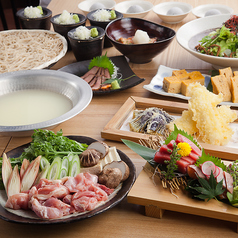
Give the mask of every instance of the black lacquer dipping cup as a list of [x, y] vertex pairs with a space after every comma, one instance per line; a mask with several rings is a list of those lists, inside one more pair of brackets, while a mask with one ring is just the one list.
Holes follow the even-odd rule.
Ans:
[[101, 56], [102, 55], [103, 45], [104, 45], [105, 31], [101, 27], [93, 26], [86, 26], [88, 29], [97, 28], [98, 34], [98, 36], [94, 38], [91, 38], [87, 40], [81, 40], [75, 37], [74, 34], [76, 28], [69, 31], [68, 33], [68, 37], [72, 50], [77, 61], [89, 60], [97, 56]]
[[22, 30], [23, 29], [39, 29], [50, 30], [51, 24], [50, 20], [52, 16], [52, 11], [47, 8], [43, 7], [42, 8], [43, 12], [43, 16], [42, 17], [34, 18], [29, 18], [25, 16], [24, 15], [24, 9], [20, 9], [16, 14], [20, 22]]
[[54, 31], [60, 34], [65, 37], [68, 43], [68, 47], [70, 50], [70, 43], [67, 35], [69, 31], [82, 25], [83, 26], [85, 26], [86, 20], [86, 16], [85, 16], [81, 14], [75, 13], [71, 13], [78, 15], [80, 21], [78, 23], [70, 24], [59, 24], [55, 22], [55, 19], [61, 15], [61, 14], [56, 15], [52, 17], [50, 21], [51, 21], [52, 25], [53, 25]]
[[[87, 18], [89, 21], [92, 27], [93, 26], [98, 26], [104, 29], [105, 30], [108, 24], [113, 21], [117, 19], [121, 19], [123, 18], [123, 14], [117, 11], [115, 11], [116, 15], [116, 18], [112, 20], [108, 21], [96, 21], [93, 16], [94, 14], [97, 10], [94, 10], [87, 14]], [[105, 40], [104, 45], [105, 48], [108, 48], [113, 46], [111, 42], [110, 41], [107, 36], [105, 36]], [[107, 9], [105, 10], [111, 11], [111, 9]]]

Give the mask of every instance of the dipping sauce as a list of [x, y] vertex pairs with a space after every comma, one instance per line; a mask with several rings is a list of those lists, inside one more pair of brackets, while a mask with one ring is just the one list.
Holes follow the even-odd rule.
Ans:
[[18, 91], [4, 95], [0, 96], [0, 106], [1, 110], [0, 123], [1, 126], [17, 126], [38, 123], [52, 119], [64, 114], [72, 108], [72, 103], [70, 99], [63, 95], [54, 92], [42, 90], [24, 90]]

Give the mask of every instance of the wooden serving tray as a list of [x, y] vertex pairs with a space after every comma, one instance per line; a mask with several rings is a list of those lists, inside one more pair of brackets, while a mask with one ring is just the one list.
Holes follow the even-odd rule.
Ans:
[[[188, 103], [184, 103], [169, 101], [160, 100], [138, 97], [130, 96], [127, 100], [113, 117], [107, 124], [104, 128], [101, 133], [101, 137], [110, 140], [121, 141], [121, 139], [125, 139], [137, 142], [141, 139], [148, 139], [151, 135], [123, 130], [121, 128], [123, 124], [135, 109], [145, 109], [151, 107], [157, 107], [162, 109], [172, 115], [180, 116], [184, 110], [188, 110]], [[203, 143], [199, 142], [200, 144], [207, 154], [224, 159], [229, 160], [238, 160], [238, 141], [237, 144], [237, 148], [230, 147], [224, 146], [220, 146]], [[238, 122], [232, 122], [237, 123]]]
[[[155, 179], [153, 183], [152, 179], [152, 175], [154, 170], [147, 162], [143, 170], [142, 170], [135, 182], [127, 197], [128, 202], [139, 205], [145, 206], [145, 212], [146, 216], [158, 218], [162, 218], [164, 211], [168, 210], [201, 216], [223, 220], [229, 221], [233, 222], [238, 223], [238, 208], [232, 207], [231, 205], [216, 201], [214, 198], [207, 202], [191, 198], [191, 195], [182, 190], [178, 190], [174, 193], [179, 197], [174, 196], [168, 189], [164, 189], [161, 184], [159, 178], [153, 177]], [[237, 233], [238, 231], [238, 224], [237, 226]]]

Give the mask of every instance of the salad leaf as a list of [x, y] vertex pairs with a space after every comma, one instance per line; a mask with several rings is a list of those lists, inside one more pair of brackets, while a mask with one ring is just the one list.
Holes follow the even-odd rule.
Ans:
[[202, 53], [223, 57], [225, 56], [229, 57], [231, 54], [233, 58], [234, 57], [238, 57], [237, 52], [238, 43], [238, 39], [236, 35], [228, 28], [226, 28], [224, 24], [222, 27], [215, 30], [210, 33], [202, 38], [201, 43], [202, 48], [196, 47], [196, 49]]
[[201, 164], [202, 164], [206, 161], [211, 161], [217, 166], [223, 169], [223, 171], [226, 171], [226, 166], [222, 161], [222, 160], [218, 158], [205, 153], [204, 149], [202, 149], [202, 156], [200, 157], [199, 158], [196, 162], [195, 165], [198, 166]]

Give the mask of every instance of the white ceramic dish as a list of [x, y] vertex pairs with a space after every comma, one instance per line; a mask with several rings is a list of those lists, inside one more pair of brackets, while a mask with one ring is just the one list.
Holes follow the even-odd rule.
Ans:
[[[157, 14], [160, 19], [164, 22], [170, 24], [176, 24], [180, 22], [191, 12], [192, 8], [193, 7], [189, 4], [180, 2], [163, 2], [165, 3], [161, 3], [153, 7], [153, 10], [155, 14]], [[175, 9], [173, 8], [178, 8], [182, 10], [182, 13], [181, 13], [174, 15], [167, 15], [167, 12], [171, 9]]]
[[[231, 14], [233, 13], [233, 9], [225, 5], [217, 4], [204, 4], [206, 5], [201, 5], [192, 9], [192, 13], [198, 18], [206, 17], [206, 13], [207, 13], [207, 15], [209, 10], [211, 15], [212, 14], [211, 10], [215, 10], [219, 11], [220, 14]], [[213, 13], [215, 13], [214, 11]]]
[[237, 70], [238, 66], [238, 58], [230, 58], [213, 56], [200, 53], [195, 50], [195, 46], [199, 44], [199, 42], [202, 38], [202, 37], [206, 35], [214, 29], [222, 26], [222, 24], [230, 18], [230, 14], [228, 14], [223, 15], [218, 15], [201, 18], [195, 20], [187, 23], [180, 27], [177, 32], [176, 35], [177, 42], [186, 50], [194, 56], [202, 60], [211, 64], [215, 69], [219, 69], [227, 67], [231, 67], [233, 70]]
[[32, 134], [35, 129], [43, 128], [46, 129], [51, 129], [57, 125], [75, 116], [84, 110], [88, 106], [91, 101], [92, 97], [92, 90], [90, 86], [82, 79], [72, 74], [64, 72], [44, 69], [40, 70], [23, 70], [0, 74], [0, 95], [5, 95], [12, 92], [23, 90], [29, 90], [33, 89], [51, 91], [65, 96], [72, 101], [72, 108], [61, 116], [45, 121], [33, 124], [14, 126], [0, 126], [0, 135], [5, 136], [28, 136]]
[[[114, 0], [87, 0], [83, 1], [78, 4], [78, 8], [86, 15], [93, 10], [89, 9], [91, 8], [93, 4], [98, 3], [100, 3], [104, 5], [105, 7], [105, 9], [113, 9], [115, 7], [116, 3]], [[96, 10], [95, 8], [94, 10]]]
[[[122, 13], [125, 18], [129, 17], [130, 18], [134, 17], [135, 18], [143, 18], [152, 10], [153, 6], [154, 5], [150, 2], [141, 0], [131, 0], [129, 1], [124, 1], [117, 4], [116, 3], [115, 10], [117, 11], [121, 13]], [[144, 9], [143, 10], [143, 11], [136, 13], [129, 13], [127, 12], [130, 7], [135, 6], [135, 5], [139, 6]]]
[[[167, 77], [172, 76], [172, 71], [178, 69], [174, 69], [161, 65], [160, 65], [158, 69], [157, 73], [152, 79], [149, 85], [144, 85], [143, 88], [151, 92], [155, 93], [159, 95], [177, 98], [187, 100], [190, 98], [181, 94], [169, 93], [165, 92], [162, 87], [163, 87], [163, 81], [164, 77]], [[205, 85], [207, 88], [210, 82], [210, 76], [208, 75], [203, 74], [203, 75], [205, 78]], [[227, 105], [231, 106], [238, 107], [238, 103], [226, 102], [222, 102], [221, 105]]]

